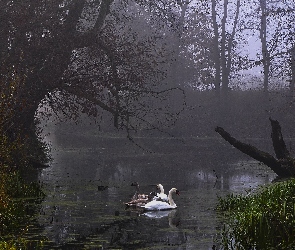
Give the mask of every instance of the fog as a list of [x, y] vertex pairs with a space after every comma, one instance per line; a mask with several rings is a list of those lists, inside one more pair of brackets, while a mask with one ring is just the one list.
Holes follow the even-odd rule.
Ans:
[[[131, 249], [150, 247], [177, 249], [210, 249], [217, 246], [221, 249], [220, 236], [223, 221], [214, 209], [219, 197], [231, 193], [246, 194], [272, 182], [276, 176], [269, 168], [234, 148], [214, 131], [218, 125], [237, 138], [273, 155], [269, 117], [279, 120], [287, 147], [293, 155], [294, 129], [294, 87], [295, 81], [294, 4], [267, 0], [253, 1], [233, 0], [187, 1], [139, 1], [135, 0], [67, 1], [28, 1], [27, 5], [14, 1], [5, 1], [0, 11], [1, 36], [0, 50], [3, 61], [1, 65], [1, 115], [13, 114], [3, 124], [3, 130], [13, 136], [18, 132], [30, 150], [41, 154], [38, 140], [44, 142], [50, 153], [51, 161], [35, 175], [44, 188], [46, 196], [40, 205], [40, 212], [26, 233], [26, 238], [46, 237], [45, 248], [80, 249], [126, 248]], [[181, 196], [175, 198], [178, 208], [170, 213], [147, 213], [125, 209], [124, 203], [130, 200], [135, 191], [129, 184], [137, 180], [144, 192], [150, 192], [159, 183], [164, 184], [166, 193], [174, 186], [180, 190]]]

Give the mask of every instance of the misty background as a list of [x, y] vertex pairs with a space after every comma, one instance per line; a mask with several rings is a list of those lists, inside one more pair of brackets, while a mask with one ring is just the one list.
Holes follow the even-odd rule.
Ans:
[[[75, 244], [85, 247], [95, 243], [101, 247], [130, 247], [171, 246], [189, 249], [211, 249], [222, 225], [214, 209], [218, 196], [230, 193], [245, 193], [249, 190], [270, 182], [276, 177], [267, 167], [251, 159], [231, 146], [215, 132], [215, 127], [220, 126], [242, 141], [273, 154], [269, 116], [280, 122], [286, 144], [292, 155], [294, 138], [295, 30], [294, 2], [290, 1], [266, 0], [211, 0], [205, 1], [183, 0], [93, 0], [11, 1], [5, 0], [0, 2], [0, 74], [1, 114], [0, 127], [11, 141], [20, 140], [24, 146], [26, 161], [40, 167], [35, 175], [27, 174], [44, 185], [46, 196], [31, 229], [26, 232], [26, 237], [45, 236], [50, 246], [72, 249]], [[175, 186], [182, 192], [176, 200], [178, 210], [162, 217], [143, 215], [125, 210], [123, 205], [135, 191], [130, 186], [131, 181], [139, 181], [144, 191], [149, 192], [152, 184], [162, 183], [166, 191]], [[50, 159], [43, 150], [48, 150]]]

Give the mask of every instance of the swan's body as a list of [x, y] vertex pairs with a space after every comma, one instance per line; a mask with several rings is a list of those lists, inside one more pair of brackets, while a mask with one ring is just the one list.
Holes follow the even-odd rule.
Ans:
[[160, 189], [160, 193], [156, 193], [158, 194], [152, 199], [155, 200], [168, 202], [168, 197], [164, 192], [164, 190], [163, 185], [159, 184], [158, 183], [157, 188]]
[[152, 211], [159, 210], [168, 210], [177, 208], [177, 207], [172, 197], [172, 194], [175, 193], [178, 195], [179, 195], [179, 191], [175, 188], [173, 188], [169, 191], [168, 198], [169, 204], [166, 202], [155, 200], [153, 200], [149, 202], [143, 206], [144, 210]]
[[154, 200], [150, 202], [146, 204], [145, 203], [144, 209], [149, 211], [162, 210], [168, 210], [176, 208], [178, 206], [174, 205], [172, 206], [166, 202]]

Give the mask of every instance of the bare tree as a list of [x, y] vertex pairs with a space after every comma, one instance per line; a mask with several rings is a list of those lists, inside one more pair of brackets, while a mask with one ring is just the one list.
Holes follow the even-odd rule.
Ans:
[[261, 16], [260, 17], [260, 38], [262, 50], [262, 57], [263, 69], [264, 79], [263, 88], [266, 93], [268, 90], [269, 75], [270, 65], [270, 52], [268, 51], [267, 38], [267, 4], [266, 0], [259, 0]]
[[224, 0], [223, 3], [221, 25], [219, 25], [217, 17], [222, 13], [217, 13], [217, 4], [216, 0], [211, 0], [212, 16], [212, 22], [214, 34], [214, 39], [213, 37], [214, 45], [213, 56], [214, 60], [215, 70], [215, 89], [219, 90], [222, 82], [222, 90], [227, 91], [229, 86], [229, 79], [232, 67], [232, 56], [234, 40], [236, 35], [239, 16], [241, 3], [240, 0], [237, 0], [235, 4], [235, 14], [232, 21], [232, 28], [230, 33], [229, 28], [228, 8], [229, 4], [228, 0]]
[[264, 151], [260, 150], [254, 146], [240, 141], [235, 138], [222, 128], [217, 126], [214, 130], [218, 133], [227, 141], [233, 146], [237, 149], [253, 158], [254, 159], [263, 163], [266, 165], [278, 175], [278, 177], [284, 178], [289, 177], [294, 177], [295, 171], [294, 158], [292, 158], [288, 150], [284, 141], [279, 122], [270, 118], [271, 125], [272, 129], [271, 136], [276, 157], [276, 158], [269, 153]]
[[292, 99], [294, 97], [295, 89], [295, 43], [293, 43], [292, 48], [290, 50], [290, 57], [289, 61], [290, 69], [290, 73], [291, 77], [290, 82], [290, 90]]
[[[258, 31], [261, 45], [261, 53], [255, 63], [257, 65], [262, 65], [263, 69], [263, 89], [266, 93], [268, 92], [271, 79], [275, 81], [280, 78], [283, 79], [289, 74], [290, 76], [292, 69], [291, 65], [292, 59], [292, 50], [294, 34], [293, 28], [294, 24], [294, 4], [273, 0], [275, 1], [267, 0], [260, 0], [252, 4], [257, 7], [252, 8], [253, 12], [249, 14], [247, 23], [248, 27]], [[258, 20], [259, 25], [255, 24]]]

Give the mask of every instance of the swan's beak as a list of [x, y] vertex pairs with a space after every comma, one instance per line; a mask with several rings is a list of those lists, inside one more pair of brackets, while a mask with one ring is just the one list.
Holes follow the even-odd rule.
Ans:
[[179, 195], [180, 195], [180, 194], [179, 190], [176, 190], [176, 194]]

